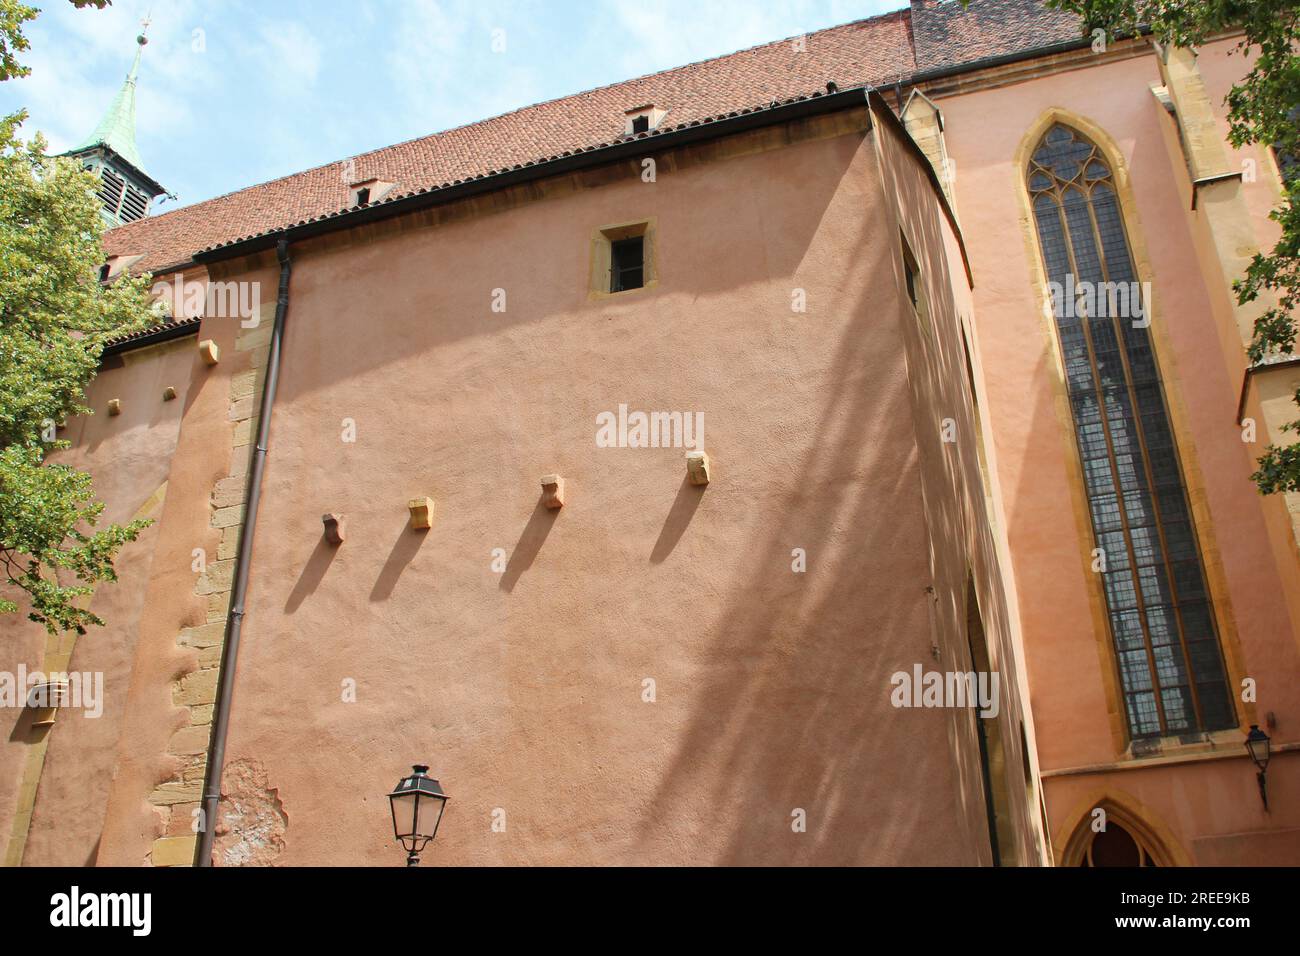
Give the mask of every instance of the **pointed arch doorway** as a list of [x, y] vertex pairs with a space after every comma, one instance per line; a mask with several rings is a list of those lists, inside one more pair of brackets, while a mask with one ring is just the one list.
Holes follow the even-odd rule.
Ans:
[[1109, 797], [1099, 800], [1079, 821], [1066, 844], [1060, 865], [1071, 867], [1173, 867], [1183, 865], [1153, 827], [1119, 801]]

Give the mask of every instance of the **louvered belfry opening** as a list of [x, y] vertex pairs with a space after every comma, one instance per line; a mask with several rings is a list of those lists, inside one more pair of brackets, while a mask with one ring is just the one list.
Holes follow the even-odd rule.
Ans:
[[98, 166], [97, 171], [101, 180], [98, 195], [106, 215], [118, 223], [124, 223], [138, 220], [147, 214], [150, 199], [130, 183], [107, 166]]
[[[1025, 171], [1048, 280], [1054, 289], [1053, 314], [1063, 356], [1073, 421], [1095, 540], [1094, 568], [1101, 576], [1129, 730], [1134, 739], [1185, 735], [1237, 726], [1211, 602], [1150, 333], [1150, 301], [1133, 302], [1140, 293], [1111, 166], [1097, 146], [1073, 129], [1057, 124], [1047, 131]], [[1076, 300], [1074, 292], [1090, 288], [1096, 295]]]

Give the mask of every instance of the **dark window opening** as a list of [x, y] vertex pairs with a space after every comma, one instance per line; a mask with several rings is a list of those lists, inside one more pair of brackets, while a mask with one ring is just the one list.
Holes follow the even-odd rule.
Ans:
[[148, 204], [148, 198], [137, 189], [127, 185], [124, 189], [119, 217], [124, 222], [135, 221], [144, 217], [147, 212]]
[[370, 194], [371, 192], [369, 187], [362, 187], [357, 190], [356, 195], [356, 205], [361, 206], [367, 205], [370, 200]]
[[905, 287], [908, 298], [916, 314], [920, 328], [926, 333], [930, 333], [930, 325], [926, 297], [919, 266], [905, 237], [900, 230], [900, 241], [904, 267]]
[[636, 236], [611, 242], [611, 292], [618, 292], [644, 287], [644, 236]]
[[900, 240], [903, 254], [906, 288], [909, 299], [914, 308], [919, 310], [920, 302], [918, 288], [919, 268], [905, 238], [900, 232]]
[[633, 134], [648, 132], [649, 128], [649, 115], [643, 115], [632, 118], [632, 130]]
[[111, 266], [107, 262], [101, 265], [99, 272], [99, 282], [107, 282], [110, 276]]
[[[976, 727], [988, 829], [993, 865], [1015, 864], [1014, 836], [1010, 828], [1011, 816], [1005, 777], [1005, 753], [1000, 725], [996, 717], [983, 717], [976, 707], [972, 713]], [[984, 629], [972, 575], [968, 575], [966, 598], [966, 630], [972, 668], [976, 675], [989, 674], [992, 670], [986, 633]]]
[[98, 193], [104, 212], [111, 217], [118, 218], [126, 185], [124, 180], [106, 167], [100, 167], [101, 184]]
[[1092, 837], [1079, 866], [1088, 868], [1097, 867], [1158, 867], [1147, 849], [1122, 826], [1114, 821], [1107, 821], [1106, 829]]

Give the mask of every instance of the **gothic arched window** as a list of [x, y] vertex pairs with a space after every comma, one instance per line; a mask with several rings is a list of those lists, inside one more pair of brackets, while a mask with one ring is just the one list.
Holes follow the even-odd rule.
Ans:
[[1150, 295], [1136, 277], [1112, 172], [1104, 153], [1078, 132], [1057, 123], [1048, 130], [1030, 159], [1026, 177], [1049, 286], [1096, 547], [1093, 568], [1101, 575], [1130, 734], [1134, 739], [1190, 734], [1236, 726], [1209, 595], [1150, 335]]

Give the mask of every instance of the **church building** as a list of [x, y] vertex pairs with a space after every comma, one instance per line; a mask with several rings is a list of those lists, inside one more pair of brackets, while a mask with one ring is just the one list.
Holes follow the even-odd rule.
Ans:
[[[144, 40], [102, 123], [71, 155], [100, 176], [107, 258], [100, 278], [152, 273], [159, 324], [111, 342], [60, 459], [91, 473], [108, 520], [153, 519], [92, 603], [107, 627], [53, 637], [18, 613], [0, 621], [0, 671], [46, 675], [59, 694], [0, 709], [0, 858], [6, 865], [401, 865], [386, 794], [422, 764], [451, 797], [423, 865], [850, 865], [1155, 866], [1300, 864], [1300, 499], [1261, 495], [1249, 478], [1266, 444], [1289, 444], [1300, 363], [1250, 364], [1244, 351], [1263, 301], [1239, 306], [1230, 286], [1256, 251], [1273, 248], [1284, 171], [1270, 148], [1228, 144], [1225, 96], [1249, 69], [1230, 34], [1195, 50], [1161, 47], [1149, 34], [1109, 39], [1034, 0], [913, 1], [901, 10], [543, 103], [164, 212], [134, 139], [136, 82], [149, 82]], [[101, 676], [100, 714], [76, 699]]]

